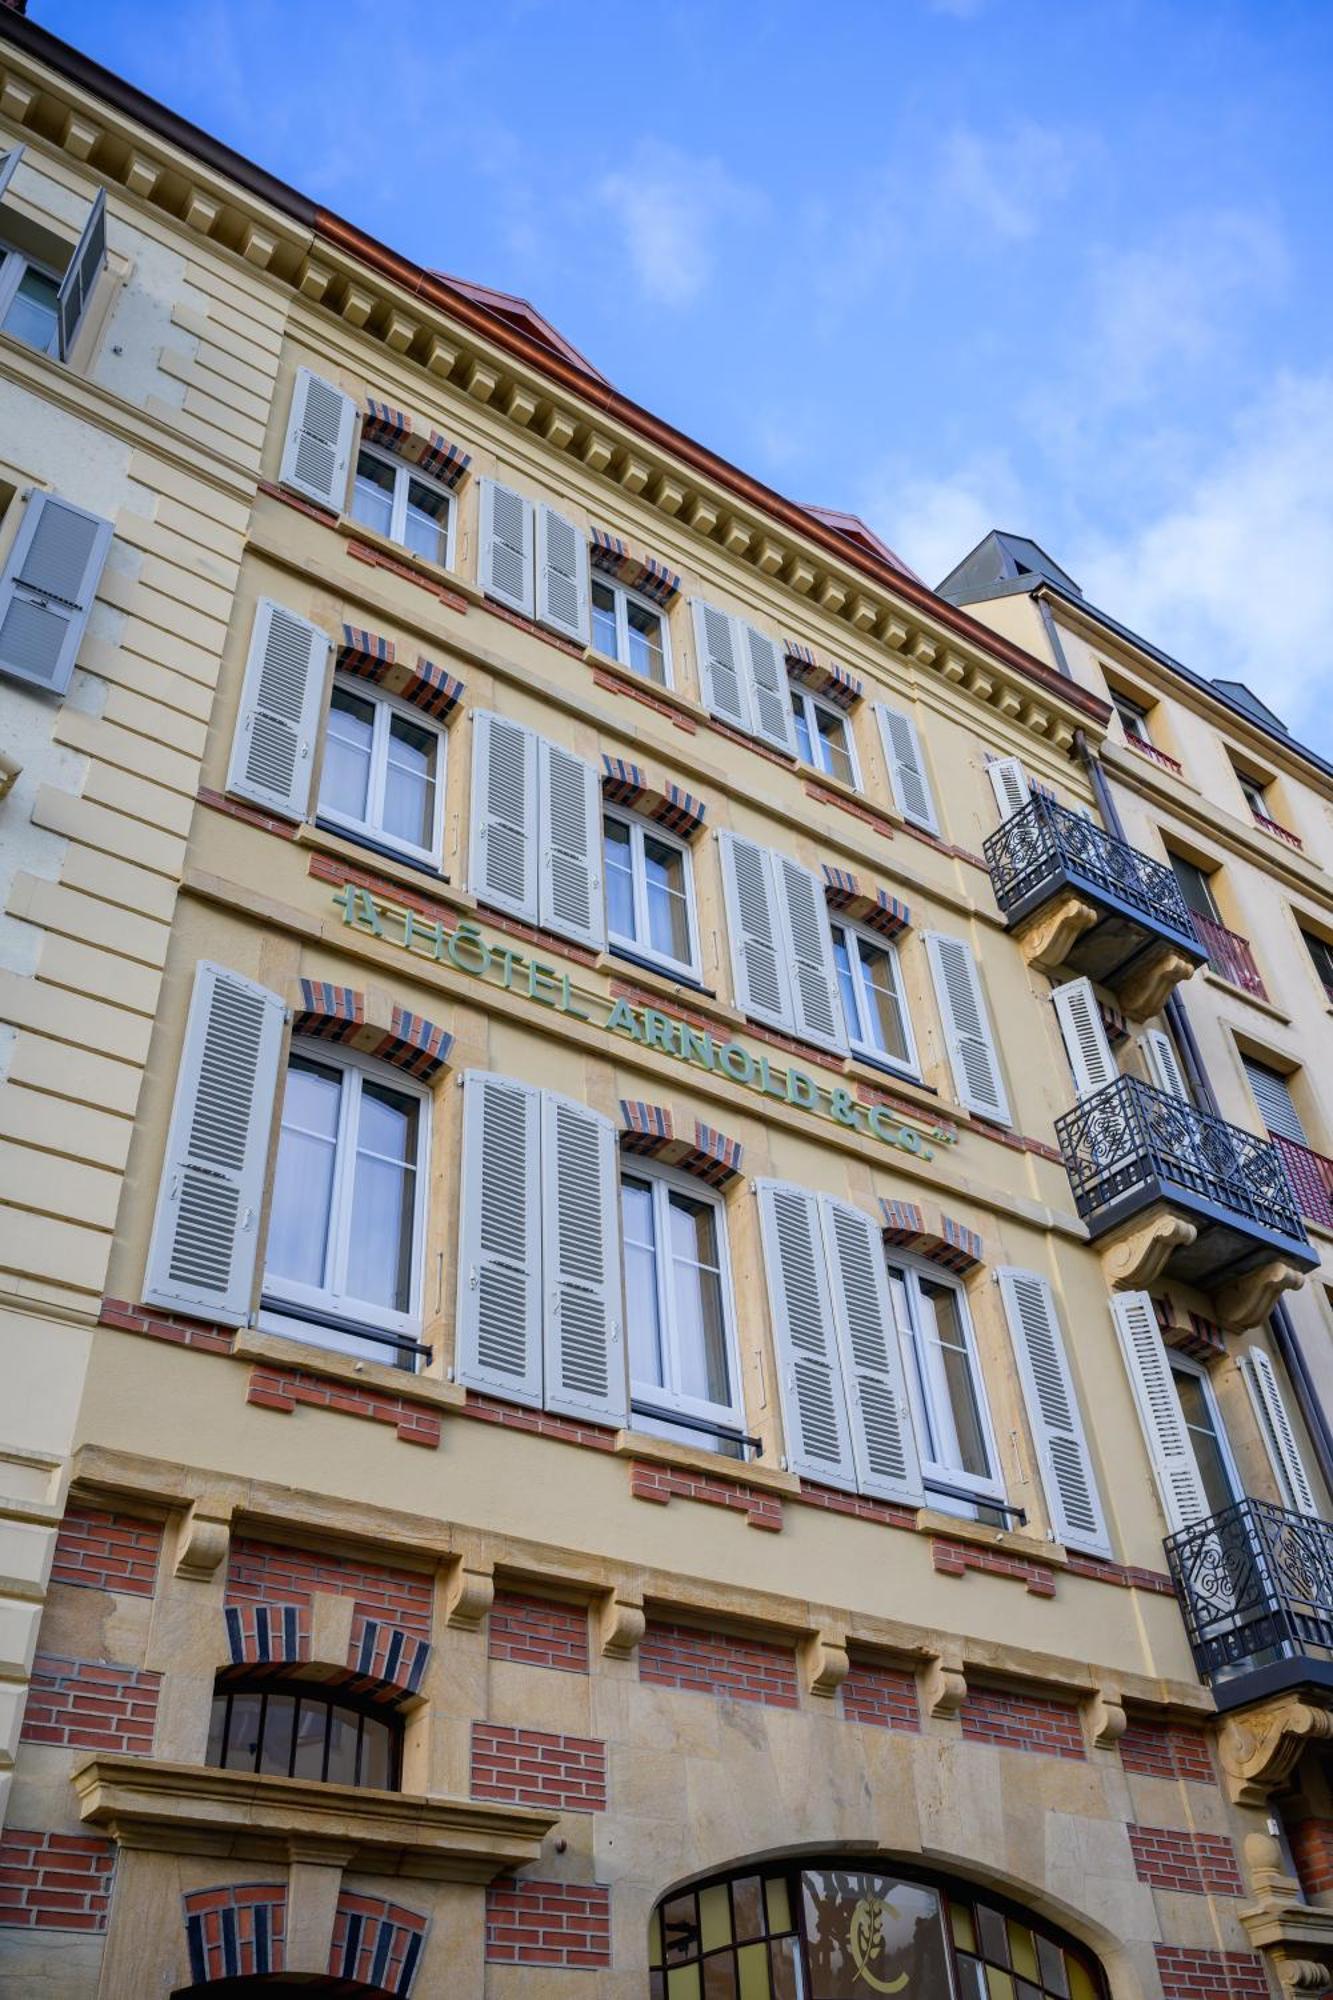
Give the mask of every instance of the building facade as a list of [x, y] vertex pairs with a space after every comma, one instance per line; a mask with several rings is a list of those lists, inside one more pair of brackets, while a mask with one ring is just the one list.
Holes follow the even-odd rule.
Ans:
[[[427, 1995], [1195, 2000], [1326, 1990], [1333, 1813], [1320, 1762], [1332, 1607], [1321, 1395], [1333, 1390], [1322, 1260], [1319, 965], [1326, 777], [1304, 751], [1070, 603], [1055, 647], [1033, 589], [928, 588], [854, 518], [788, 503], [626, 400], [525, 302], [415, 268], [5, 9], [0, 11], [0, 699], [6, 719], [4, 981], [3, 1674], [0, 1990], [57, 1997], [312, 1990]], [[1120, 733], [1129, 688], [1198, 792]], [[1264, 810], [1205, 802], [1230, 743]]]

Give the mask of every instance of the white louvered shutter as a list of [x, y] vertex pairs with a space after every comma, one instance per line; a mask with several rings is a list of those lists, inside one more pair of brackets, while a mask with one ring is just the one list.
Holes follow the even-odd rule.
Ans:
[[104, 189], [99, 189], [82, 232], [60, 284], [57, 299], [58, 350], [61, 361], [68, 361], [86, 309], [106, 261], [106, 194]]
[[752, 724], [755, 735], [794, 757], [796, 750], [795, 730], [783, 650], [773, 639], [748, 625], [738, 624], [739, 637], [750, 678]]
[[1106, 1032], [1099, 1007], [1090, 980], [1081, 978], [1056, 987], [1050, 995], [1079, 1098], [1092, 1095], [1119, 1079], [1120, 1072]]
[[1186, 1102], [1192, 1102], [1192, 1096], [1176, 1048], [1169, 1034], [1161, 1030], [1147, 1029], [1141, 1034], [1141, 1044], [1150, 1080], [1159, 1089]]
[[879, 702], [875, 708], [881, 734], [882, 745], [897, 808], [906, 820], [931, 832], [938, 832], [938, 822], [918, 732], [911, 716]]
[[479, 584], [484, 593], [507, 607], [529, 617], [534, 616], [534, 509], [532, 501], [492, 479], [480, 480], [479, 559]]
[[271, 600], [262, 598], [257, 606], [243, 684], [227, 784], [228, 791], [260, 804], [282, 817], [302, 821], [309, 807], [314, 742], [317, 735], [331, 640], [323, 630]]
[[1302, 1515], [1318, 1519], [1320, 1512], [1297, 1442], [1295, 1431], [1278, 1383], [1276, 1371], [1268, 1353], [1255, 1347], [1241, 1357], [1240, 1365], [1279, 1490], [1288, 1509]]
[[28, 500], [10, 556], [0, 580], [0, 670], [53, 692], [62, 693], [69, 685], [113, 533], [113, 524], [52, 494], [34, 491]]
[[536, 615], [539, 621], [580, 644], [589, 643], [589, 566], [587, 541], [574, 524], [545, 504], [536, 509]]
[[0, 154], [0, 199], [3, 197], [22, 157], [25, 149], [23, 145], [19, 144]]
[[692, 600], [692, 613], [702, 702], [710, 712], [747, 733], [752, 730], [748, 673], [740, 652], [740, 643], [736, 622], [719, 610], [698, 600]]
[[540, 1407], [542, 1397], [542, 1281], [541, 1092], [532, 1085], [473, 1070], [465, 1075], [455, 1374], [460, 1383]]
[[1063, 1334], [1049, 1282], [1037, 1273], [1004, 1267], [997, 1274], [1039, 1463], [1049, 1516], [1055, 1536], [1067, 1545], [1106, 1556], [1112, 1553], [1083, 1422], [1070, 1372]]
[[732, 964], [735, 1005], [747, 1014], [777, 1027], [793, 1026], [788, 973], [785, 958], [785, 934], [777, 900], [770, 854], [754, 843], [727, 831], [719, 834], [724, 894]]
[[1012, 1120], [980, 977], [971, 949], [964, 941], [945, 934], [929, 933], [925, 940], [959, 1102], [969, 1109], [1006, 1125]]
[[999, 757], [988, 760], [987, 771], [1002, 821], [1019, 811], [1028, 803], [1030, 792], [1029, 782], [1021, 760], [1015, 757]]
[[772, 852], [769, 857], [789, 971], [793, 1031], [807, 1039], [840, 1051], [847, 1047], [826, 899], [822, 883], [809, 871], [780, 853]]
[[470, 890], [483, 902], [534, 922], [539, 921], [538, 802], [538, 739], [528, 728], [483, 710], [473, 714], [472, 788], [469, 875]]
[[357, 419], [357, 407], [352, 399], [306, 367], [297, 371], [278, 481], [333, 512], [342, 512], [346, 501], [351, 454]]
[[543, 1092], [542, 1182], [546, 1408], [624, 1425], [628, 1415], [628, 1389], [622, 1319], [617, 1139], [611, 1122], [584, 1104]]
[[1204, 1520], [1210, 1511], [1151, 1298], [1144, 1292], [1126, 1292], [1113, 1295], [1111, 1305], [1137, 1408], [1170, 1531], [1175, 1532]]
[[251, 1306], [269, 1144], [279, 1084], [285, 1013], [282, 997], [215, 963], [198, 963], [177, 1082], [143, 1296], [148, 1303], [239, 1325], [247, 1320]]
[[538, 739], [540, 818], [540, 921], [554, 930], [595, 948], [606, 942], [601, 870], [602, 844], [601, 788], [593, 766], [544, 739]]
[[783, 1183], [757, 1182], [764, 1256], [786, 1440], [788, 1469], [831, 1486], [857, 1491], [857, 1482], [817, 1195]]
[[1266, 1128], [1271, 1136], [1282, 1137], [1301, 1146], [1309, 1146], [1286, 1076], [1248, 1056], [1241, 1056], [1245, 1073]]
[[924, 1499], [917, 1447], [909, 1413], [900, 1345], [892, 1312], [881, 1236], [870, 1216], [852, 1206], [824, 1196], [820, 1210], [833, 1313], [841, 1357], [853, 1457], [861, 1492], [917, 1505]]

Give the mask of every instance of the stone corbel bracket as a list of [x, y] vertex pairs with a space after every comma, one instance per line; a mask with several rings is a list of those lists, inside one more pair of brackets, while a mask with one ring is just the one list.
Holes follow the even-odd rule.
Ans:
[[1212, 1299], [1214, 1315], [1223, 1326], [1234, 1331], [1241, 1331], [1264, 1324], [1284, 1292], [1298, 1288], [1304, 1283], [1305, 1273], [1296, 1266], [1278, 1257], [1222, 1285]]
[[1122, 976], [1116, 988], [1116, 998], [1124, 1013], [1135, 1021], [1150, 1019], [1159, 1013], [1175, 987], [1190, 977], [1196, 968], [1194, 962], [1172, 946], [1164, 945], [1146, 954]]
[[445, 1584], [445, 1620], [451, 1628], [469, 1630], [479, 1629], [490, 1612], [495, 1592], [494, 1574], [492, 1565], [472, 1565], [460, 1556], [450, 1565]]
[[807, 1692], [813, 1696], [833, 1698], [849, 1671], [846, 1634], [840, 1630], [822, 1629], [806, 1636], [799, 1644], [799, 1659], [802, 1676]]
[[595, 1632], [598, 1648], [603, 1657], [615, 1659], [628, 1659], [634, 1656], [646, 1630], [646, 1614], [641, 1597], [612, 1588], [602, 1595], [595, 1608]]
[[1116, 1290], [1137, 1290], [1149, 1288], [1161, 1275], [1175, 1250], [1193, 1243], [1197, 1234], [1196, 1226], [1162, 1206], [1156, 1208], [1126, 1229], [1117, 1232], [1100, 1245], [1103, 1266], [1109, 1286]]
[[1095, 1689], [1083, 1704], [1083, 1719], [1088, 1742], [1094, 1748], [1113, 1750], [1126, 1730], [1127, 1720], [1120, 1689], [1108, 1684]]
[[1078, 938], [1098, 921], [1098, 911], [1071, 890], [1065, 890], [1014, 930], [1013, 934], [1027, 965], [1050, 976], [1066, 964], [1069, 954]]
[[206, 1500], [193, 1502], [177, 1524], [174, 1559], [174, 1573], [179, 1578], [208, 1583], [227, 1560], [231, 1530], [230, 1509], [220, 1504], [211, 1506]]
[[1308, 1746], [1333, 1739], [1333, 1712], [1287, 1695], [1225, 1720], [1218, 1734], [1218, 1752], [1231, 1801], [1243, 1806], [1266, 1807], [1272, 1794], [1286, 1783]]
[[1267, 1959], [1284, 1995], [1326, 1995], [1333, 1986], [1333, 1912], [1307, 1903], [1298, 1882], [1287, 1873], [1280, 1843], [1269, 1834], [1255, 1832], [1244, 1837], [1243, 1849], [1246, 1875], [1252, 1891], [1252, 1899], [1239, 1905], [1236, 1913], [1253, 1948]]
[[968, 1686], [961, 1652], [941, 1652], [928, 1657], [919, 1673], [919, 1693], [925, 1713], [936, 1720], [956, 1717], [967, 1697]]

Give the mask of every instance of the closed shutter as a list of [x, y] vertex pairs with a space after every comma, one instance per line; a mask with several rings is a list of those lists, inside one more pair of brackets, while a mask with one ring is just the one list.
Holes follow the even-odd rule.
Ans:
[[858, 1209], [825, 1196], [820, 1206], [834, 1320], [840, 1350], [853, 1458], [862, 1492], [919, 1506], [924, 1498], [916, 1443], [911, 1426], [900, 1347], [890, 1301], [881, 1237], [870, 1217]]
[[0, 583], [0, 670], [59, 694], [68, 688], [113, 533], [111, 523], [52, 494], [32, 492]]
[[539, 918], [537, 835], [539, 813], [537, 737], [523, 726], [482, 710], [473, 713], [472, 791], [469, 884], [478, 900], [534, 922]]
[[204, 1315], [230, 1325], [244, 1324], [251, 1310], [257, 1249], [257, 1222], [262, 1204], [286, 1013], [280, 996], [223, 967], [203, 961], [197, 967], [177, 1083], [143, 1296], [150, 1304]]
[[1242, 1056], [1245, 1073], [1266, 1128], [1270, 1135], [1283, 1138], [1302, 1146], [1309, 1145], [1285, 1076], [1250, 1057]]
[[106, 261], [106, 195], [104, 189], [99, 189], [84, 228], [59, 287], [57, 301], [58, 347], [61, 362], [68, 361], [88, 304]]
[[24, 146], [20, 144], [0, 154], [0, 199], [4, 195], [24, 152]]
[[970, 946], [949, 935], [931, 933], [925, 939], [959, 1102], [971, 1110], [1006, 1125], [1012, 1121], [980, 978]]
[[1240, 1365], [1279, 1489], [1288, 1510], [1318, 1519], [1320, 1512], [1297, 1442], [1295, 1431], [1279, 1386], [1276, 1371], [1268, 1354], [1256, 1347], [1241, 1357]]
[[1159, 1089], [1186, 1102], [1192, 1102], [1192, 1096], [1176, 1048], [1169, 1034], [1161, 1030], [1149, 1029], [1142, 1032], [1141, 1044], [1150, 1080]]
[[772, 853], [769, 858], [786, 948], [793, 1028], [797, 1034], [822, 1045], [845, 1051], [847, 1045], [826, 900], [822, 884], [809, 871], [780, 853]]
[[479, 584], [484, 593], [509, 608], [529, 617], [534, 615], [534, 508], [528, 499], [491, 479], [480, 481], [479, 564]]
[[329, 509], [340, 514], [345, 504], [357, 411], [353, 400], [307, 368], [299, 368], [297, 374], [279, 474], [279, 482]]
[[750, 676], [753, 731], [758, 737], [788, 754], [795, 755], [796, 743], [788, 682], [782, 650], [770, 637], [747, 625], [739, 625], [739, 634]]
[[606, 942], [601, 871], [602, 835], [601, 792], [596, 772], [590, 764], [543, 739], [537, 739], [541, 812], [540, 853], [541, 857], [540, 920], [554, 930], [595, 948]]
[[571, 522], [544, 504], [536, 512], [536, 618], [570, 639], [586, 645], [589, 638], [589, 565], [586, 539]]
[[531, 1085], [473, 1070], [464, 1076], [462, 1181], [455, 1372], [459, 1383], [540, 1407], [542, 1396], [541, 1092]]
[[1015, 757], [991, 758], [987, 765], [987, 772], [999, 810], [1001, 820], [1005, 820], [1023, 808], [1028, 802], [1030, 794], [1029, 782], [1021, 760]]
[[1145, 1291], [1114, 1294], [1111, 1305], [1150, 1458], [1171, 1533], [1202, 1521], [1209, 1514], [1208, 1504], [1151, 1299]]
[[1120, 1073], [1106, 1033], [1098, 1003], [1089, 980], [1081, 978], [1055, 988], [1051, 996], [1062, 1038], [1079, 1098], [1090, 1096], [1118, 1079]]
[[938, 832], [938, 822], [919, 737], [914, 721], [904, 713], [879, 702], [875, 707], [885, 758], [897, 808], [906, 820], [931, 832]]
[[1087, 1440], [1069, 1368], [1065, 1344], [1050, 1286], [1043, 1276], [1024, 1270], [1003, 1268], [997, 1274], [1023, 1390], [1052, 1528], [1057, 1538], [1068, 1545], [1109, 1557], [1111, 1550]]
[[735, 1004], [748, 1015], [779, 1027], [792, 1026], [787, 970], [784, 957], [785, 941], [775, 893], [770, 857], [761, 847], [728, 831], [719, 835], [733, 977]]
[[321, 629], [267, 598], [257, 604], [226, 788], [288, 819], [302, 821], [309, 807], [313, 748], [319, 724], [330, 639]]
[[543, 1234], [546, 1408], [623, 1424], [628, 1420], [628, 1391], [622, 1324], [617, 1144], [612, 1123], [583, 1104], [549, 1093], [543, 1093]]
[[740, 655], [736, 624], [726, 614], [695, 599], [692, 610], [698, 667], [703, 705], [713, 714], [748, 733], [752, 727], [747, 671]]
[[757, 1183], [765, 1266], [786, 1439], [786, 1464], [791, 1470], [828, 1485], [855, 1491], [857, 1482], [825, 1257], [817, 1195], [782, 1183], [763, 1181]]

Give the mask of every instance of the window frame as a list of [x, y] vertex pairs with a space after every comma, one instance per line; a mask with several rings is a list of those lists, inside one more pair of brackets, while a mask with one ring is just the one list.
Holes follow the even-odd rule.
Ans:
[[63, 275], [54, 271], [42, 261], [0, 235], [0, 334], [19, 343], [30, 351], [58, 357], [60, 331], [59, 312], [54, 314], [50, 340], [45, 348], [39, 348], [4, 327], [4, 322], [13, 304], [27, 270], [32, 269], [50, 281], [59, 290]]
[[834, 934], [834, 965], [837, 970], [837, 931], [842, 930], [856, 947], [855, 961], [852, 974], [859, 1012], [869, 1007], [862, 989], [866, 979], [859, 949], [863, 943], [884, 953], [890, 961], [908, 1049], [908, 1058], [902, 1063], [853, 1030], [853, 1024], [847, 1020], [840, 978], [838, 988], [850, 1048], [855, 1057], [909, 1080], [921, 1082], [916, 1032], [907, 999], [900, 955], [896, 943], [857, 924], [842, 912], [835, 909], [829, 911], [830, 932]]
[[1110, 690], [1111, 701], [1126, 736], [1151, 747], [1156, 747], [1149, 725], [1150, 710], [1146, 709], [1132, 697], [1113, 687]]
[[[1234, 1455], [1227, 1427], [1208, 1367], [1178, 1349], [1166, 1348], [1168, 1370], [1173, 1379], [1182, 1374], [1192, 1376], [1200, 1382], [1223, 1470], [1232, 1488], [1232, 1506], [1245, 1499], [1247, 1490]], [[1194, 1430], [1176, 1391], [1182, 1427], [1187, 1436], [1200, 1485], [1206, 1496], [1206, 1485], [1194, 1444]]]
[[[285, 1673], [242, 1672], [230, 1677], [220, 1675], [215, 1681], [210, 1712], [208, 1745], [205, 1752], [206, 1768], [256, 1776], [281, 1775], [259, 1770], [268, 1712], [268, 1697], [288, 1698], [326, 1710], [321, 1777], [297, 1781], [337, 1786], [345, 1790], [402, 1790], [405, 1727], [402, 1711], [393, 1704], [350, 1694], [345, 1687]], [[383, 1724], [389, 1737], [391, 1782], [385, 1788], [362, 1785], [358, 1776], [350, 1782], [326, 1776], [331, 1746], [331, 1715], [336, 1709], [358, 1718], [356, 1765], [360, 1767], [363, 1736], [362, 1725], [366, 1720]], [[225, 1760], [231, 1732], [233, 1704], [236, 1697], [258, 1697], [260, 1708], [255, 1764], [248, 1773], [244, 1764], [211, 1761], [213, 1718], [220, 1703], [228, 1704], [223, 1720], [221, 1752]], [[294, 1726], [288, 1764], [294, 1765], [299, 1738]]]
[[[670, 639], [670, 622], [667, 608], [608, 572], [592, 564], [589, 585], [588, 612], [590, 636], [595, 629], [592, 590], [600, 584], [613, 594], [616, 627], [617, 652], [609, 657], [650, 686], [674, 687], [673, 666]], [[663, 681], [657, 682], [647, 675], [641, 675], [630, 659], [628, 612], [631, 601], [658, 619], [662, 639]], [[602, 649], [594, 644], [592, 649], [600, 653]]]
[[[314, 808], [316, 821], [367, 845], [412, 860], [439, 873], [443, 865], [448, 735], [448, 724], [424, 714], [412, 704], [374, 684], [335, 669], [329, 683], [329, 694], [323, 717], [319, 779]], [[436, 737], [439, 745], [435, 791], [434, 822], [431, 847], [426, 848], [397, 837], [370, 820], [361, 821], [324, 803], [322, 792], [328, 761], [333, 693], [339, 688], [373, 706], [375, 713], [372, 734], [368, 799], [378, 798], [382, 817], [392, 716], [397, 713], [423, 731]]]
[[[1297, 926], [1309, 964], [1328, 1004], [1333, 1008], [1333, 944], [1316, 933], [1307, 929], [1297, 918]], [[1327, 955], [1330, 977], [1326, 980], [1320, 969], [1320, 961], [1313, 947], [1318, 945], [1322, 952]]]
[[[694, 877], [693, 852], [688, 842], [645, 816], [602, 799], [601, 857], [606, 916], [607, 950], [622, 952], [697, 985], [701, 978], [701, 952]], [[644, 842], [649, 836], [680, 852], [684, 860], [684, 886], [690, 957], [686, 962], [653, 948], [651, 941], [629, 938], [611, 928], [610, 898], [605, 893], [607, 872], [605, 826], [609, 818], [629, 828], [632, 896], [635, 922], [648, 929], [648, 896]]]
[[[368, 440], [357, 434], [351, 456], [347, 510], [349, 518], [372, 534], [386, 532], [363, 520], [355, 512], [356, 487], [360, 455], [364, 452], [392, 469], [395, 479], [391, 505], [390, 526], [386, 537], [414, 560], [452, 573], [455, 569], [458, 516], [458, 497], [455, 491], [388, 447]], [[447, 506], [447, 516], [445, 560], [441, 563], [410, 547], [405, 538], [405, 526], [410, 484], [413, 479], [442, 496]]]
[[[977, 1340], [976, 1326], [965, 1287], [956, 1277], [929, 1261], [885, 1248], [890, 1295], [927, 1503], [947, 1512], [971, 1513], [975, 1508], [1007, 1507], [1007, 1493]], [[956, 1297], [983, 1444], [992, 1470], [988, 1478], [945, 1465], [931, 1456], [928, 1447], [932, 1432], [939, 1429], [937, 1406], [933, 1399], [939, 1385], [928, 1385], [924, 1346], [925, 1331], [920, 1314], [920, 1285], [923, 1279], [941, 1286]], [[912, 1325], [904, 1329], [899, 1320], [892, 1274], [896, 1269], [905, 1272]], [[937, 1490], [941, 1486], [965, 1489], [971, 1497], [964, 1502]]]
[[[429, 1087], [381, 1059], [317, 1036], [295, 1035], [289, 1045], [275, 1121], [279, 1148], [292, 1058], [299, 1055], [324, 1067], [339, 1069], [354, 1080], [355, 1089], [341, 1088], [324, 1265], [344, 1274], [351, 1237], [355, 1153], [352, 1102], [359, 1122], [361, 1089], [367, 1079], [420, 1101], [411, 1232], [411, 1304], [406, 1312], [353, 1299], [328, 1285], [312, 1286], [289, 1279], [271, 1277], [268, 1266], [278, 1155], [276, 1148], [265, 1213], [258, 1327], [262, 1330], [408, 1369], [415, 1368], [422, 1330], [433, 1098]], [[376, 1337], [383, 1332], [395, 1337], [391, 1343]]]
[[[788, 682], [799, 762], [836, 782], [848, 784], [858, 793], [863, 791], [862, 775], [850, 714], [837, 704], [822, 697], [789, 675]], [[842, 726], [852, 776], [850, 780], [844, 779], [818, 760], [818, 746], [824, 741], [817, 727], [816, 719], [820, 711], [832, 717]], [[807, 760], [800, 752], [800, 726], [802, 719], [814, 755]]]

